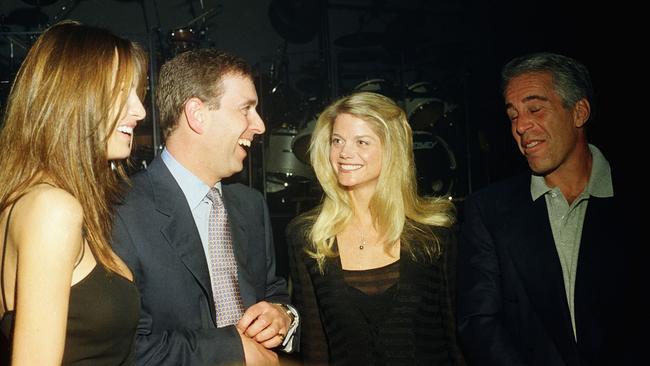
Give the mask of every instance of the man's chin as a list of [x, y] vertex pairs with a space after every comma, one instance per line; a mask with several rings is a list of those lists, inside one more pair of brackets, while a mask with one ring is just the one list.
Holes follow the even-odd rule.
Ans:
[[225, 177], [223, 178], [228, 178], [236, 175], [242, 172], [244, 167], [244, 166], [243, 162], [240, 163], [231, 165], [230, 169], [229, 170], [229, 174]]
[[543, 166], [539, 164], [535, 164], [535, 163], [529, 160], [528, 163], [529, 167], [534, 175], [541, 176], [545, 176], [549, 174], [553, 171], [553, 169], [546, 166]]

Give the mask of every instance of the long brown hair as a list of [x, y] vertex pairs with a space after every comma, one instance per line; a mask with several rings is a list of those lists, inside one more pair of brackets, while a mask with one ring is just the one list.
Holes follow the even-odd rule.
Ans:
[[134, 43], [116, 36], [106, 30], [66, 20], [51, 27], [41, 34], [29, 51], [19, 70], [10, 92], [4, 118], [4, 125], [0, 134], [0, 148], [3, 154], [0, 163], [0, 212], [11, 205], [29, 188], [45, 179], [74, 196], [80, 203], [84, 211], [83, 235], [97, 261], [113, 271], [118, 271], [109, 244], [112, 222], [111, 208], [119, 196], [120, 178], [127, 179], [121, 164], [113, 171], [107, 157], [107, 141], [119, 120], [119, 112], [125, 107], [130, 87], [135, 84], [142, 99], [147, 68], [145, 53]]

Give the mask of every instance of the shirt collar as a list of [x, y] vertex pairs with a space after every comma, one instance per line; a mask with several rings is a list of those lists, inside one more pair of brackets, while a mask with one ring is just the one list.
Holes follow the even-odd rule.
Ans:
[[589, 182], [586, 189], [589, 194], [596, 197], [613, 197], [614, 193], [610, 165], [600, 150], [595, 146], [590, 144], [589, 147], [593, 157], [592, 166], [592, 170]]
[[[182, 190], [189, 205], [192, 210], [196, 208], [203, 200], [206, 196], [210, 189], [211, 188], [193, 174], [176, 160], [166, 148], [161, 152], [161, 158]], [[221, 192], [221, 181], [214, 186]]]
[[[597, 197], [613, 197], [613, 187], [611, 175], [611, 168], [608, 162], [600, 150], [595, 146], [589, 143], [588, 147], [592, 155], [592, 167], [589, 179], [585, 191], [589, 195]], [[551, 190], [553, 189], [547, 186], [543, 176], [536, 175], [532, 175], [531, 180], [531, 196], [534, 201]]]

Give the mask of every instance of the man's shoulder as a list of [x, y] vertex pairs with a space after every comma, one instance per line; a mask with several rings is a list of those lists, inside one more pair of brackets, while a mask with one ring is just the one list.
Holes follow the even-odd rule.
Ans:
[[463, 206], [463, 211], [471, 210], [476, 213], [476, 209], [493, 214], [518, 207], [532, 201], [530, 187], [530, 174], [522, 174], [520, 175], [512, 176], [499, 181], [494, 182], [472, 193], [465, 198]]
[[241, 183], [235, 183], [223, 183], [222, 187], [224, 194], [234, 195], [241, 198], [262, 199], [262, 194], [258, 190], [248, 186]]
[[155, 192], [154, 181], [151, 176], [151, 165], [149, 168], [136, 172], [129, 177], [129, 182], [124, 187], [122, 198], [117, 206], [118, 210], [122, 211], [130, 207], [144, 207], [155, 200]]
[[149, 172], [147, 170], [143, 170], [136, 173], [129, 177], [130, 181], [126, 188], [125, 197], [127, 200], [131, 200], [141, 196], [148, 196], [147, 192], [152, 192], [152, 187], [151, 180], [149, 176]]
[[513, 176], [491, 183], [486, 186], [475, 191], [466, 198], [471, 200], [487, 200], [514, 196], [523, 192], [530, 192], [530, 174], [518, 174], [520, 175]]

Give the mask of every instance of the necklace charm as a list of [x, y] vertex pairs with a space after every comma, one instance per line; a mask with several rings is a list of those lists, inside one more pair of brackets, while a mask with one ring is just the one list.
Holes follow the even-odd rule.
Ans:
[[359, 250], [364, 250], [365, 246], [367, 245], [367, 241], [364, 235], [362, 230], [358, 227], [356, 227], [356, 229], [359, 234], [361, 243], [359, 245]]
[[367, 244], [367, 242], [364, 236], [363, 235], [362, 233], [361, 235], [361, 245], [360, 243], [359, 248], [360, 250], [364, 250], [364, 249]]

